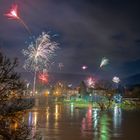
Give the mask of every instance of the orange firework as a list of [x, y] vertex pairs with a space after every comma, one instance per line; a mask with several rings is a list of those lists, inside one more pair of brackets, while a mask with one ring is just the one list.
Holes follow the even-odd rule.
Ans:
[[23, 20], [19, 17], [18, 12], [18, 7], [15, 3], [15, 5], [12, 5], [12, 7], [8, 13], [4, 15], [6, 16], [10, 19], [18, 20], [25, 28], [30, 34], [31, 34], [31, 33], [28, 27]]

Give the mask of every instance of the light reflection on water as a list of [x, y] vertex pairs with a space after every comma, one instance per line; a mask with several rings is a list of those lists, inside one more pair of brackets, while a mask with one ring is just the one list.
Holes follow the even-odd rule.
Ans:
[[108, 114], [105, 113], [107, 112], [102, 112], [98, 109], [93, 109], [90, 107], [89, 107], [87, 112], [85, 118], [83, 118], [82, 125], [82, 131], [83, 135], [91, 134], [91, 132], [93, 136], [93, 140], [109, 140], [110, 138], [110, 128], [109, 130], [110, 120]]
[[38, 131], [40, 131], [42, 136], [44, 140], [105, 140], [120, 139], [120, 138], [122, 134], [121, 130], [122, 124], [122, 120], [123, 114], [122, 116], [122, 111], [119, 107], [115, 106], [113, 111], [100, 111], [99, 109], [93, 108], [90, 106], [86, 109], [76, 109], [73, 104], [66, 105], [60, 104], [53, 104], [51, 103], [46, 105], [42, 107], [42, 102], [41, 104], [41, 108], [40, 106], [36, 107], [29, 111], [29, 112], [25, 118], [29, 126], [33, 126], [32, 135], [36, 135], [34, 134]]
[[113, 120], [113, 125], [114, 131], [113, 135], [116, 137], [120, 137], [118, 136], [122, 134], [121, 133], [119, 129], [121, 127], [122, 117], [122, 110], [117, 106], [114, 107]]

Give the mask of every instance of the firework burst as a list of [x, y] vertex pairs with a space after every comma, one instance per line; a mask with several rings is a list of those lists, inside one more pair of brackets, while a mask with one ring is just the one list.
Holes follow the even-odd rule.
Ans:
[[55, 55], [56, 48], [57, 50], [58, 48], [58, 44], [55, 42], [51, 41], [51, 39], [50, 35], [47, 34], [43, 32], [36, 40], [29, 45], [28, 49], [24, 50], [26, 49], [23, 50], [23, 54], [26, 58], [24, 66], [25, 69], [28, 70], [34, 71], [34, 76], [33, 91], [35, 94], [36, 77], [37, 70], [38, 71], [43, 71], [43, 69], [46, 69], [46, 71], [49, 71], [49, 69], [51, 65], [51, 61], [52, 59]]
[[4, 14], [6, 16], [10, 19], [17, 20], [24, 26], [27, 31], [31, 34], [31, 33], [29, 29], [29, 28], [22, 19], [22, 17], [21, 19], [18, 13], [18, 5], [14, 4], [16, 5], [12, 5], [12, 7], [8, 13]]
[[49, 70], [49, 67], [51, 63], [51, 59], [55, 56], [55, 52], [57, 48], [58, 50], [58, 44], [56, 42], [52, 42], [50, 38], [50, 35], [46, 34], [47, 33], [42, 33], [42, 35], [41, 35], [36, 39], [34, 43], [33, 42], [29, 45], [28, 49], [25, 50], [24, 48], [23, 53], [26, 58], [27, 58], [25, 62], [24, 68], [27, 70], [31, 70], [36, 71], [42, 70], [44, 69]]
[[88, 67], [85, 65], [83, 65], [82, 68], [82, 70], [86, 70]]
[[48, 73], [46, 73], [42, 72], [44, 73], [39, 73], [38, 78], [42, 83], [47, 84], [48, 82], [48, 76], [49, 78]]
[[95, 87], [95, 79], [94, 78], [90, 76], [90, 77], [87, 78], [86, 82], [88, 87], [93, 88]]
[[109, 59], [108, 59], [104, 57], [104, 59], [103, 57], [100, 65], [100, 68], [108, 64], [109, 63]]
[[114, 76], [112, 80], [113, 82], [118, 84], [120, 82], [120, 78], [116, 76]]

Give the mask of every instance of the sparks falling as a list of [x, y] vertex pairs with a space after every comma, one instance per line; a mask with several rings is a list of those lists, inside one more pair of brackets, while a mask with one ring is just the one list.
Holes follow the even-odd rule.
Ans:
[[29, 28], [25, 23], [20, 17], [18, 13], [18, 5], [14, 4], [16, 5], [12, 5], [12, 7], [8, 13], [4, 14], [4, 15], [8, 17], [8, 19], [11, 19], [19, 21], [31, 35], [30, 29], [29, 31]]
[[24, 68], [27, 70], [34, 70], [32, 71], [36, 70], [37, 71], [45, 69], [49, 70], [51, 63], [51, 59], [55, 56], [55, 52], [57, 48], [58, 50], [58, 44], [55, 42], [51, 41], [50, 37], [51, 36], [43, 32], [42, 35], [39, 36], [35, 41], [30, 44], [27, 50], [23, 50], [23, 53], [26, 58], [27, 58], [25, 62]]
[[93, 88], [95, 87], [95, 79], [92, 77], [88, 77], [86, 81], [88, 87]]
[[100, 65], [100, 68], [108, 64], [109, 63], [109, 59], [108, 59], [104, 57], [104, 59], [103, 57]]
[[51, 61], [54, 56], [55, 56], [55, 52], [58, 47], [58, 44], [55, 42], [51, 41], [51, 39], [50, 35], [47, 34], [43, 32], [36, 40], [29, 45], [28, 49], [24, 50], [23, 49], [23, 53], [26, 58], [24, 66], [25, 69], [28, 70], [34, 71], [34, 75], [33, 88], [33, 93], [35, 93], [36, 87], [36, 75], [37, 71], [42, 71], [44, 68], [48, 72], [51, 65]]
[[42, 72], [44, 73], [39, 73], [38, 78], [42, 83], [47, 84], [48, 82], [48, 76], [49, 78], [48, 73], [46, 73]]

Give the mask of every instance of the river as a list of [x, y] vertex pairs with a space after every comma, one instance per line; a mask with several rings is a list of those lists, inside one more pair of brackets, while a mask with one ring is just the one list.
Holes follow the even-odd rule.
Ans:
[[88, 108], [80, 109], [76, 109], [73, 104], [69, 104], [53, 103], [46, 97], [35, 98], [35, 106], [31, 109], [30, 109], [25, 117], [25, 121], [29, 126], [33, 126], [31, 134], [34, 135], [35, 133], [39, 133], [42, 137], [42, 140], [140, 140], [140, 131], [139, 133], [140, 127], [140, 111], [135, 110], [133, 111], [124, 111], [119, 108], [116, 106], [113, 110], [107, 111], [101, 111], [97, 109], [93, 109], [93, 108], [89, 106]]

